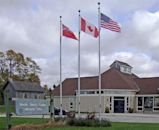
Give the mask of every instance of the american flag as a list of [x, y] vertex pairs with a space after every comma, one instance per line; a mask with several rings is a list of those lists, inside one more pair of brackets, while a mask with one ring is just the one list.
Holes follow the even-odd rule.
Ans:
[[119, 32], [121, 32], [121, 28], [119, 27], [118, 23], [112, 20], [112, 19], [101, 13], [101, 23], [100, 24], [102, 25], [99, 25], [103, 28], [108, 29], [112, 31]]

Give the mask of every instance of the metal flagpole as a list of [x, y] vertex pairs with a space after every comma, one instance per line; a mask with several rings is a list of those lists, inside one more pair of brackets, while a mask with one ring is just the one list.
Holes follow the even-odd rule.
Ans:
[[100, 54], [101, 56], [100, 50], [101, 52], [100, 41], [100, 29], [101, 31], [100, 22], [100, 18], [101, 20], [100, 15], [100, 2], [98, 2], [98, 29], [99, 33], [98, 42], [98, 46], [99, 52], [98, 50], [99, 60], [99, 79], [98, 84], [99, 82], [98, 86], [99, 84], [99, 119], [101, 123], [101, 58]]
[[79, 34], [78, 38], [79, 36], [78, 43], [78, 116], [80, 119], [80, 36], [81, 24], [80, 20], [81, 20], [80, 14], [80, 10], [78, 11], [79, 13], [79, 33], [77, 34]]
[[60, 117], [62, 117], [62, 20], [61, 22], [62, 16], [60, 16]]

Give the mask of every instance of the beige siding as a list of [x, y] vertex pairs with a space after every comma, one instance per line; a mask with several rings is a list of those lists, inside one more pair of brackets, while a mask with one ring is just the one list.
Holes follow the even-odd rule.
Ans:
[[[80, 106], [81, 112], [99, 112], [99, 97], [97, 96], [81, 96], [81, 100], [80, 98], [81, 102], [80, 101], [81, 104]], [[102, 105], [101, 103], [102, 107], [102, 112], [104, 112], [104, 98], [102, 95], [101, 99]]]
[[135, 102], [136, 104], [135, 100], [135, 96], [131, 96], [130, 99], [130, 108], [133, 108], [134, 111], [136, 111], [136, 107]]
[[[76, 98], [73, 96], [69, 96], [67, 97], [63, 97], [62, 99], [63, 109], [70, 111], [75, 111], [76, 109]], [[60, 107], [60, 98], [58, 97], [54, 97], [54, 106], [58, 107], [59, 109]], [[70, 101], [73, 102], [72, 108], [70, 105]]]

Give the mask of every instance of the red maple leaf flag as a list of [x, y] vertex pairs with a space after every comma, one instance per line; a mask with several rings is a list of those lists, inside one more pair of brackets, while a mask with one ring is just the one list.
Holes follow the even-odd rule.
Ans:
[[62, 31], [63, 29], [62, 33], [63, 31], [63, 36], [77, 40], [78, 40], [74, 33], [66, 26], [62, 24]]
[[99, 32], [97, 28], [95, 28], [97, 27], [92, 24], [86, 21], [85, 19], [81, 18], [80, 22], [81, 20], [81, 30], [86, 33], [95, 37], [96, 39], [99, 35]]

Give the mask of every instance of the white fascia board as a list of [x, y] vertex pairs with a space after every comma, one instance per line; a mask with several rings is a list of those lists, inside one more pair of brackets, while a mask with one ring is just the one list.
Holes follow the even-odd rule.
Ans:
[[136, 97], [146, 97], [155, 96], [159, 96], [159, 94], [153, 94], [155, 95], [151, 94], [148, 94], [144, 95], [136, 95]]

